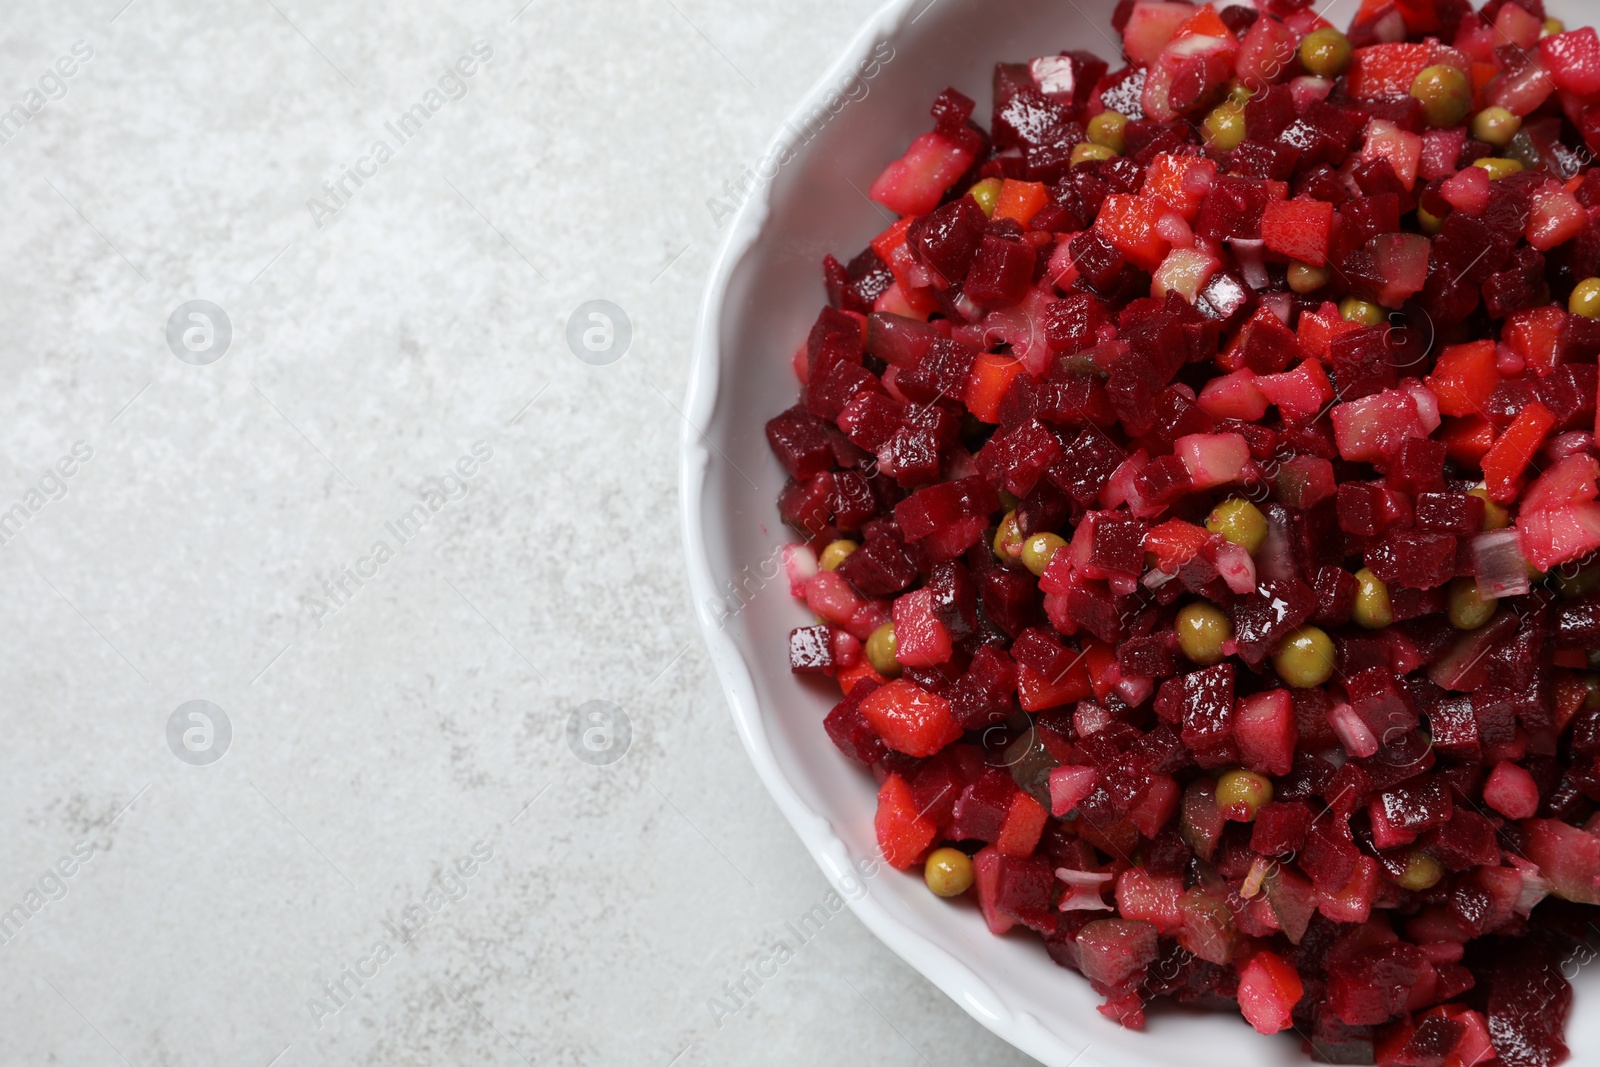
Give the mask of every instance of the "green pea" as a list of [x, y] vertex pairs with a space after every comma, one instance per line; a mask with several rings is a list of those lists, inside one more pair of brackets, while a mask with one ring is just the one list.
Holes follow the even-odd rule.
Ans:
[[1264, 515], [1254, 504], [1241, 498], [1234, 498], [1219, 503], [1211, 512], [1206, 523], [1206, 528], [1253, 554], [1262, 546], [1268, 533], [1268, 526]]
[[897, 640], [893, 623], [889, 622], [881, 626], [870, 635], [865, 648], [868, 661], [876, 672], [885, 677], [895, 677], [901, 672], [901, 665], [897, 659]]
[[1227, 819], [1238, 822], [1253, 822], [1262, 807], [1271, 801], [1274, 790], [1269, 778], [1249, 770], [1240, 768], [1227, 771], [1218, 777], [1216, 791], [1216, 804]]
[[1215, 665], [1223, 659], [1223, 645], [1233, 637], [1232, 621], [1221, 609], [1206, 601], [1196, 601], [1179, 610], [1175, 619], [1175, 626], [1179, 648], [1189, 660], [1203, 666]]
[[929, 889], [938, 896], [948, 898], [962, 895], [972, 886], [975, 877], [974, 866], [969, 856], [957, 849], [949, 847], [941, 847], [929, 854], [924, 865], [924, 880]]
[[1330, 678], [1334, 670], [1336, 652], [1333, 642], [1326, 632], [1315, 626], [1303, 626], [1290, 633], [1273, 657], [1273, 665], [1280, 678], [1294, 688], [1310, 688], [1324, 683]]
[[1353, 49], [1350, 41], [1346, 35], [1331, 27], [1325, 27], [1309, 33], [1302, 42], [1299, 52], [1301, 63], [1310, 74], [1324, 78], [1335, 78], [1346, 72], [1352, 62]]
[[1440, 129], [1460, 125], [1471, 111], [1472, 89], [1470, 80], [1459, 68], [1445, 64], [1436, 64], [1425, 69], [1418, 74], [1410, 89], [1410, 95], [1419, 101], [1430, 124]]
[[1378, 629], [1391, 625], [1394, 619], [1389, 593], [1386, 584], [1369, 569], [1364, 567], [1355, 573], [1357, 588], [1352, 613], [1353, 620], [1360, 626], [1367, 629]]

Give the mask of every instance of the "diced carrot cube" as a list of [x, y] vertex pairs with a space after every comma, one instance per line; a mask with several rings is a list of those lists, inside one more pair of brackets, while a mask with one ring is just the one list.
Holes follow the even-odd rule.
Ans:
[[1495, 441], [1481, 461], [1489, 497], [1498, 502], [1507, 503], [1515, 499], [1522, 476], [1545, 438], [1556, 423], [1556, 417], [1541, 403], [1535, 401], [1526, 405]]
[[1004, 180], [997, 202], [993, 219], [1012, 219], [1024, 225], [1040, 210], [1049, 203], [1049, 191], [1043, 183], [1019, 181], [1008, 178]]
[[998, 423], [1000, 405], [1006, 393], [1017, 376], [1024, 368], [1021, 361], [1011, 356], [991, 353], [979, 353], [968, 376], [965, 399], [968, 410], [981, 421], [987, 423]]
[[1501, 377], [1497, 369], [1496, 346], [1490, 339], [1445, 347], [1425, 383], [1437, 398], [1441, 414], [1451, 416], [1483, 416], [1484, 409]]
[[891, 773], [881, 785], [874, 821], [875, 834], [883, 857], [893, 868], [905, 870], [920, 860], [937, 833], [937, 826], [934, 820], [920, 813], [910, 786], [900, 775]]

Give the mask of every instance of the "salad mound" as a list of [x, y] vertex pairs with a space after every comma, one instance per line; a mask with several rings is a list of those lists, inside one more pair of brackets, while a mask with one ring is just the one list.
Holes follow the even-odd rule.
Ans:
[[824, 259], [828, 303], [792, 360], [802, 399], [765, 428], [789, 479], [777, 504], [802, 539], [784, 552], [790, 589], [817, 618], [789, 635], [790, 665], [843, 691], [822, 728], [880, 783], [874, 826], [883, 857], [945, 898], [973, 898], [992, 933], [1028, 932], [1104, 997], [1103, 1014], [1133, 1028], [1159, 1000], [1239, 1012], [1260, 1033], [1294, 1032], [1317, 1059], [1398, 1067], [1543, 1067], [1566, 1059], [1563, 1028], [1600, 894], [1600, 511], [1596, 410], [1600, 317], [1600, 35], [1547, 18], [1540, 0], [1366, 0], [1345, 33], [1293, 0], [1228, 5], [1122, 0], [1113, 23], [1127, 62], [1118, 69], [1084, 50], [996, 65], [988, 129], [954, 88], [933, 101], [932, 124], [871, 184], [870, 197], [899, 217], [848, 262]]

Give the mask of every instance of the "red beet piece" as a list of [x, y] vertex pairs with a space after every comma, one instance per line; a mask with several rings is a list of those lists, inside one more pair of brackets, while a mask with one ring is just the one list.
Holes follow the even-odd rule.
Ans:
[[789, 639], [789, 657], [792, 671], [799, 673], [829, 673], [834, 666], [830, 628], [823, 625], [796, 628], [791, 631]]
[[1418, 832], [1447, 824], [1454, 811], [1449, 787], [1439, 778], [1430, 778], [1419, 782], [1407, 783], [1382, 792], [1378, 798], [1386, 819], [1391, 825], [1404, 830]]
[[1172, 674], [1175, 669], [1176, 638], [1170, 630], [1162, 633], [1127, 639], [1117, 647], [1118, 664], [1125, 676], [1149, 678], [1163, 678]]
[[1418, 843], [1450, 871], [1467, 871], [1476, 867], [1497, 865], [1500, 860], [1500, 850], [1496, 842], [1494, 827], [1486, 818], [1457, 806], [1453, 811], [1448, 825], [1428, 831]]
[[888, 750], [879, 736], [860, 710], [860, 703], [878, 687], [878, 683], [866, 679], [856, 683], [849, 694], [831, 710], [824, 720], [824, 728], [831, 740], [847, 757], [867, 765], [875, 764], [884, 758]]
[[1031, 493], [1039, 479], [1062, 456], [1061, 444], [1054, 434], [1035, 418], [1008, 431], [994, 434], [974, 458], [977, 467], [991, 485], [998, 489], [1004, 488], [1015, 496], [1024, 497]]
[[1552, 1067], [1566, 1059], [1569, 1052], [1562, 1036], [1572, 1000], [1571, 988], [1557, 958], [1546, 945], [1524, 941], [1501, 952], [1489, 976], [1488, 1029], [1496, 1051], [1508, 1067]]
[[1033, 277], [1036, 256], [1033, 244], [1016, 237], [1002, 237], [992, 233], [984, 235], [966, 276], [964, 293], [982, 307], [990, 309], [1008, 307], [1020, 302], [1027, 293]]
[[1484, 504], [1482, 498], [1462, 492], [1421, 492], [1414, 500], [1415, 521], [1418, 528], [1453, 535], [1459, 537], [1472, 535], [1482, 531]]
[[1384, 1023], [1404, 1009], [1413, 989], [1432, 968], [1418, 947], [1402, 941], [1388, 944], [1371, 946], [1345, 959], [1336, 959], [1329, 962], [1327, 994], [1329, 1008], [1341, 1020], [1352, 1025], [1374, 1025]]
[[[1346, 817], [1331, 811], [1314, 819], [1305, 837], [1304, 849], [1299, 858], [1299, 866], [1310, 877], [1320, 892], [1335, 892], [1346, 884], [1355, 870], [1360, 854], [1354, 843]], [[1352, 789], [1337, 789], [1333, 795], [1347, 798]]]
[[976, 202], [969, 197], [962, 197], [939, 207], [912, 223], [906, 234], [907, 245], [912, 249], [913, 255], [935, 275], [943, 288], [956, 284], [966, 275], [981, 242], [988, 219]]
[[890, 596], [900, 592], [910, 586], [918, 577], [917, 567], [898, 539], [890, 535], [884, 534], [875, 537], [871, 536], [841, 563], [836, 572], [864, 597], [872, 598]]
[[964, 398], [967, 380], [976, 357], [976, 350], [960, 342], [939, 338], [931, 344], [928, 353], [915, 369], [906, 371], [898, 376], [895, 383], [904, 395], [917, 402], [927, 404], [946, 398], [959, 401]]
[[1432, 589], [1442, 585], [1454, 577], [1457, 551], [1456, 539], [1451, 535], [1433, 531], [1417, 530], [1396, 530], [1390, 532], [1366, 551], [1365, 563], [1384, 583], [1416, 589]]
[[961, 727], [967, 730], [978, 729], [1005, 720], [1013, 710], [1012, 696], [1017, 688], [1017, 667], [1006, 654], [985, 645], [975, 653], [965, 674], [944, 692], [953, 716]]
[[784, 522], [804, 534], [808, 539], [819, 535], [829, 522], [833, 487], [832, 472], [824, 472], [804, 482], [790, 480], [779, 495], [779, 512]]
[[1330, 356], [1330, 369], [1337, 395], [1341, 402], [1348, 402], [1394, 387], [1397, 380], [1388, 326], [1372, 326], [1343, 333], [1333, 339]]
[[1157, 714], [1165, 721], [1182, 723], [1182, 739], [1185, 745], [1194, 750], [1216, 749], [1227, 743], [1231, 737], [1234, 705], [1234, 669], [1231, 663], [1223, 663], [1174, 678], [1162, 684], [1157, 701]]
[[865, 390], [856, 394], [841, 412], [837, 420], [838, 427], [852, 443], [870, 452], [875, 452], [901, 428], [903, 405], [884, 394]]
[[971, 785], [967, 786], [954, 803], [954, 822], [951, 834], [958, 840], [992, 842], [996, 840], [1010, 808], [1012, 800], [1019, 790], [1009, 773], [1001, 769], [991, 768], [984, 771]]
[[865, 474], [858, 470], [833, 471], [828, 503], [834, 522], [842, 531], [857, 531], [876, 515], [879, 508], [877, 499]]
[[1253, 851], [1270, 856], [1285, 856], [1299, 852], [1311, 821], [1312, 811], [1303, 803], [1296, 801], [1272, 801], [1261, 808], [1252, 826], [1250, 846]]
[[1047, 305], [1045, 320], [1046, 342], [1052, 351], [1071, 354], [1099, 344], [1098, 330], [1110, 321], [1103, 301], [1089, 293], [1069, 293], [1062, 299]]
[[1410, 509], [1404, 506], [1404, 501], [1380, 483], [1347, 481], [1337, 487], [1336, 504], [1340, 528], [1347, 533], [1363, 537], [1376, 536], [1391, 526], [1410, 521]]
[[803, 482], [832, 467], [834, 456], [824, 422], [797, 405], [766, 423], [766, 434], [770, 447], [790, 476]]
[[1306, 621], [1317, 604], [1311, 590], [1297, 580], [1291, 579], [1267, 579], [1259, 583], [1256, 590], [1236, 599], [1231, 608], [1235, 637], [1240, 657], [1252, 665], [1261, 663], [1291, 631]]
[[1195, 224], [1195, 233], [1212, 240], [1221, 241], [1230, 239], [1259, 240], [1261, 221], [1270, 195], [1266, 182], [1256, 178], [1234, 175], [1221, 175], [1215, 181], [1210, 193], [1203, 202]]
[[997, 567], [984, 574], [980, 586], [980, 598], [986, 617], [1008, 635], [1016, 636], [1028, 627], [1037, 616], [1039, 607], [1037, 585], [1029, 574]]
[[1308, 621], [1321, 626], [1343, 625], [1350, 618], [1358, 585], [1352, 573], [1340, 567], [1328, 565], [1320, 567], [1315, 571], [1312, 580], [1312, 592], [1317, 605]]
[[1022, 859], [1001, 857], [997, 885], [996, 903], [999, 910], [1033, 929], [1043, 932], [1054, 930], [1055, 914], [1052, 898], [1055, 881], [1053, 869], [1048, 860], [1038, 857]]
[[[1354, 710], [1378, 738], [1394, 738], [1414, 728], [1418, 722], [1418, 717], [1407, 692], [1390, 666], [1386, 663], [1359, 672], [1347, 678], [1346, 685], [1348, 699]], [[1351, 667], [1360, 666], [1352, 661]]]
[[1444, 466], [1447, 450], [1444, 442], [1434, 439], [1410, 436], [1404, 439], [1391, 460], [1388, 476], [1396, 489], [1411, 493], [1442, 488], [1444, 479]]

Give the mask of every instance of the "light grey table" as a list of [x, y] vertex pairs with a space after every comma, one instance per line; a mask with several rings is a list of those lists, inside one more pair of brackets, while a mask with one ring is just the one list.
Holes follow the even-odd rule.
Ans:
[[[295, 0], [14, 0], [0, 17], [1, 320], [6, 331], [0, 411], [0, 716], [6, 740], [0, 816], [0, 1063], [89, 1065], [538, 1064], [1023, 1064], [843, 913], [737, 1002], [727, 994], [827, 888], [747, 765], [689, 615], [676, 517], [676, 458], [688, 342], [723, 203], [787, 110], [869, 11], [861, 0], [824, 0], [783, 11], [723, 0], [377, 2], [326, 4]], [[567, 744], [568, 718], [593, 699], [622, 708], [633, 734], [620, 760], [584, 763]], [[611, 300], [632, 327], [626, 352], [600, 321], [585, 363], [567, 343], [569, 317], [589, 300]]]

